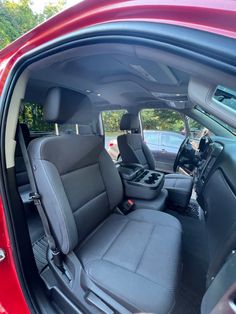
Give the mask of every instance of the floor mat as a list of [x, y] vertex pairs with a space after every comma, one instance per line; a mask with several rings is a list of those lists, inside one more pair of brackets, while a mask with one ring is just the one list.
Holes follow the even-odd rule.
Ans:
[[183, 264], [183, 271], [175, 307], [173, 313], [176, 314], [191, 314], [200, 313], [200, 307], [202, 298], [205, 291], [206, 274], [208, 262], [208, 253], [206, 228], [204, 219], [202, 220], [198, 219], [198, 218], [178, 213], [175, 211], [167, 210], [168, 213], [176, 217], [181, 222], [183, 234], [182, 258]]
[[186, 286], [182, 284], [181, 283], [179, 290], [176, 300], [176, 304], [174, 309], [173, 314], [199, 314], [200, 312], [201, 299], [198, 294], [191, 290]]

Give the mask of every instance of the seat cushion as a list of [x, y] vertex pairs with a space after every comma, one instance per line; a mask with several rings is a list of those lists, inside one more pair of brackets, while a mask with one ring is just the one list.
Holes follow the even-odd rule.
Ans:
[[167, 174], [169, 175], [165, 175], [165, 177], [164, 188], [168, 190], [168, 197], [171, 202], [173, 205], [185, 208], [188, 204], [192, 193], [193, 183], [193, 178], [189, 176], [180, 174]]
[[133, 312], [169, 313], [174, 304], [180, 264], [181, 238], [181, 227], [179, 221], [175, 218], [167, 214], [151, 210], [140, 209], [125, 216], [113, 214], [98, 227], [95, 231], [83, 244], [76, 252], [83, 265], [86, 272], [92, 281], [128, 309]]

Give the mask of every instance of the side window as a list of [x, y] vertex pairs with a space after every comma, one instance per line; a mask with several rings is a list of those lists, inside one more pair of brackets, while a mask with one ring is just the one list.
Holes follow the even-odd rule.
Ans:
[[50, 124], [44, 121], [43, 116], [43, 110], [42, 106], [39, 105], [34, 103], [26, 103], [21, 107], [23, 107], [20, 114], [19, 118], [19, 122], [27, 124], [28, 127], [31, 133], [50, 133], [55, 130], [54, 129], [54, 124]]
[[175, 134], [168, 134], [163, 133], [161, 136], [161, 145], [166, 146], [174, 147], [176, 148], [180, 147], [181, 144], [183, 140], [183, 135]]
[[[32, 137], [36, 137], [50, 133], [55, 132], [55, 127], [54, 123], [48, 123], [44, 120], [43, 115], [43, 108], [41, 105], [33, 103], [26, 103], [22, 105], [22, 109], [19, 116], [19, 122], [22, 123], [27, 124], [28, 127], [30, 132], [33, 136]], [[62, 133], [75, 133], [76, 129], [75, 125], [67, 124], [63, 124], [59, 126], [59, 132]]]
[[117, 141], [117, 137], [122, 134], [124, 134], [123, 131], [120, 131], [120, 125], [121, 117], [128, 111], [124, 110], [109, 110], [111, 111], [106, 111], [102, 112], [102, 118], [105, 135], [105, 147], [113, 160], [116, 161], [119, 159], [119, 151]]
[[141, 110], [141, 116], [142, 124], [143, 128], [144, 140], [151, 150], [154, 144], [155, 145], [179, 147], [184, 138], [185, 134], [185, 125], [183, 120], [179, 113], [175, 111], [171, 110], [147, 109]]
[[151, 149], [153, 148], [154, 149], [158, 142], [158, 135], [155, 131], [151, 130], [144, 130], [144, 140], [148, 147]]

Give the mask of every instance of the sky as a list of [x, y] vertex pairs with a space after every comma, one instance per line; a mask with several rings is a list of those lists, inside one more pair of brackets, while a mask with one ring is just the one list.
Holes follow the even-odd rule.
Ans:
[[[44, 7], [48, 2], [53, 3], [53, 4], [59, 2], [56, 0], [32, 0], [32, 6], [31, 6], [33, 11], [39, 13], [43, 10]], [[82, 0], [67, 0], [66, 3], [67, 3], [66, 7], [69, 7], [75, 4], [84, 1]]]

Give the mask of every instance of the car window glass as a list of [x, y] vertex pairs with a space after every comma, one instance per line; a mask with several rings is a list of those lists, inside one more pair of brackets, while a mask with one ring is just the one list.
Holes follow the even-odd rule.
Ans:
[[183, 134], [185, 131], [185, 127], [184, 122], [182, 118], [178, 112], [172, 110], [148, 109], [143, 109], [140, 114], [142, 122], [143, 130], [170, 131], [181, 133]]
[[195, 149], [198, 149], [200, 139], [204, 136], [210, 136], [214, 135], [213, 132], [212, 132], [201, 124], [195, 120], [191, 118], [187, 117], [190, 133], [191, 144], [192, 144]]
[[27, 124], [28, 127], [31, 133], [42, 133], [40, 132], [46, 133], [50, 133], [54, 131], [54, 124], [51, 124], [44, 121], [43, 116], [43, 108], [41, 105], [27, 102], [22, 104], [21, 111], [19, 117], [19, 122], [22, 123]]
[[156, 151], [170, 147], [170, 149], [178, 149], [185, 137], [186, 132], [184, 120], [178, 112], [172, 110], [144, 109], [140, 114], [142, 123], [144, 140], [149, 148], [153, 151], [156, 150]]
[[105, 137], [105, 147], [113, 160], [116, 161], [119, 159], [119, 152], [117, 142], [117, 137], [122, 134], [124, 134], [124, 132], [120, 130], [120, 125], [121, 117], [128, 111], [124, 110], [110, 110], [106, 111], [102, 111], [102, 118]]
[[190, 135], [191, 139], [196, 140], [200, 140], [201, 137], [207, 135], [209, 136], [214, 135], [211, 131], [202, 125], [198, 122], [192, 119], [193, 118], [188, 118], [188, 122], [190, 131]]
[[[21, 111], [19, 117], [19, 122], [27, 125], [31, 134], [33, 134], [33, 137], [41, 136], [42, 135], [54, 133], [55, 129], [55, 124], [53, 123], [48, 123], [44, 120], [43, 113], [43, 108], [41, 105], [34, 103], [27, 102], [22, 104]], [[76, 129], [75, 124], [69, 124], [63, 123], [65, 124], [59, 125], [59, 132], [62, 133], [75, 133]]]
[[149, 131], [144, 131], [144, 140], [147, 145], [157, 145], [158, 139], [157, 133], [154, 131], [155, 132]]
[[165, 146], [178, 147], [179, 147], [182, 142], [184, 137], [181, 134], [180, 137], [177, 133], [176, 135], [174, 134], [167, 134], [169, 133], [165, 134], [163, 134], [165, 133], [161, 134], [161, 142], [160, 140], [161, 145]]
[[[184, 138], [185, 134], [185, 125], [183, 120], [179, 113], [175, 111], [171, 110], [146, 109], [145, 109], [140, 112], [142, 124], [144, 139], [148, 146], [151, 145], [173, 146], [175, 147], [179, 147]], [[158, 139], [160, 137], [160, 141], [158, 144]]]

